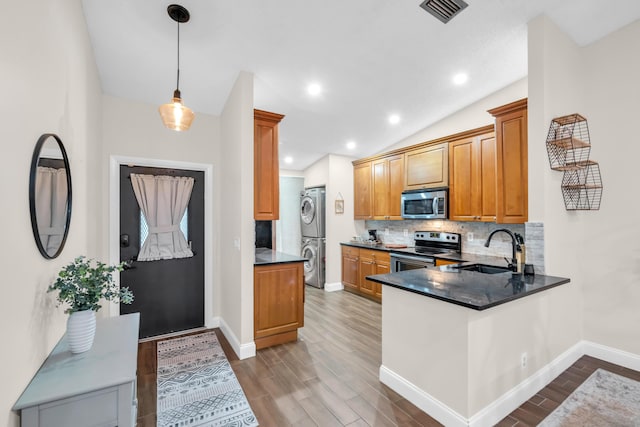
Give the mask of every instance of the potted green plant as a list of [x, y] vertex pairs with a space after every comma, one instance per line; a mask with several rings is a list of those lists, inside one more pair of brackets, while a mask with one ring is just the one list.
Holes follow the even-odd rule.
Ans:
[[103, 263], [80, 256], [61, 269], [55, 282], [47, 288], [49, 292], [58, 291], [57, 299], [60, 304], [68, 304], [69, 307], [64, 311], [70, 315], [67, 321], [67, 339], [71, 353], [80, 353], [90, 349], [95, 335], [96, 321], [96, 313], [101, 307], [100, 303], [102, 299], [129, 304], [133, 301], [133, 295], [128, 287], [117, 287], [112, 274], [123, 269], [123, 264], [109, 266]]

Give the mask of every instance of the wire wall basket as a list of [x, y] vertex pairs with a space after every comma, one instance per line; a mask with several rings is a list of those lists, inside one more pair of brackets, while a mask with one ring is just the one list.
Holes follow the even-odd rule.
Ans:
[[591, 142], [586, 118], [577, 113], [552, 119], [547, 137], [546, 146], [551, 169], [564, 172], [561, 188], [566, 210], [599, 210], [602, 194], [602, 181], [598, 163], [590, 159]]

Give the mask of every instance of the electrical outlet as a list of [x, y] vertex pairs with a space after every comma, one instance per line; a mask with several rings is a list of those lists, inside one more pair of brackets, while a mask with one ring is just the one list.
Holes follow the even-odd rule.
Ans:
[[528, 357], [526, 352], [521, 354], [521, 368], [525, 368], [527, 365], [528, 361]]
[[408, 237], [408, 229], [404, 229], [403, 231], [403, 235], [404, 237]]
[[474, 234], [472, 232], [468, 232], [467, 235], [467, 241], [472, 242], [474, 239]]
[[387, 228], [385, 228], [384, 233], [385, 235], [389, 235], [389, 229]]

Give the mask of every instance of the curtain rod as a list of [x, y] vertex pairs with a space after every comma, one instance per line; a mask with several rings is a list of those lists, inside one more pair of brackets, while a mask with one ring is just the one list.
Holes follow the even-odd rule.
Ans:
[[[164, 175], [152, 175], [155, 176], [177, 176], [174, 174], [175, 175], [166, 174]], [[186, 177], [188, 178], [192, 178], [196, 183], [197, 179], [192, 177]], [[131, 178], [129, 174], [126, 178], [126, 179], [130, 180]]]

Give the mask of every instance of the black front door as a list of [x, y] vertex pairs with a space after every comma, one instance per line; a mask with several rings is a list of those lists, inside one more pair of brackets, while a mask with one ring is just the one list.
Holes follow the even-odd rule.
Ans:
[[194, 171], [120, 165], [120, 261], [135, 260], [142, 244], [141, 239], [146, 233], [146, 225], [135, 197], [129, 175], [133, 173], [141, 174], [183, 176], [193, 177], [195, 181], [186, 214], [186, 220], [180, 228], [186, 231], [186, 237], [191, 246], [194, 256], [190, 258], [152, 261], [130, 261], [131, 267], [120, 273], [120, 286], [128, 286], [134, 294], [134, 301], [131, 305], [120, 304], [120, 312], [124, 314], [136, 312], [140, 312], [140, 339], [204, 326], [204, 171]]

